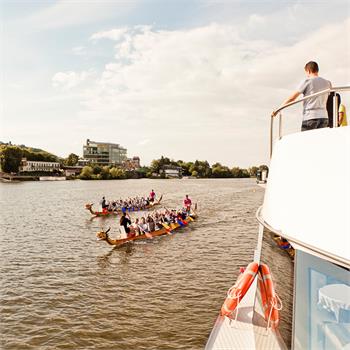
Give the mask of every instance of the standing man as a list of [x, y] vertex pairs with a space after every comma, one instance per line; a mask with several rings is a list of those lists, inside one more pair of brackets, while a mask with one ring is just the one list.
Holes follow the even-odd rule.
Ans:
[[108, 205], [107, 204], [104, 196], [103, 195], [101, 202], [102, 211], [104, 212], [108, 211], [107, 210]]
[[188, 195], [186, 195], [184, 201], [184, 206], [186, 209], [187, 213], [190, 213], [191, 209], [191, 206], [192, 202]]
[[149, 196], [150, 198], [150, 202], [152, 202], [153, 203], [155, 199], [156, 194], [155, 193], [153, 189], [152, 189]]
[[[326, 105], [328, 94], [323, 94], [310, 99], [305, 100], [303, 103], [303, 119], [301, 131], [304, 131], [321, 128], [328, 127], [328, 115]], [[294, 93], [282, 104], [285, 105], [296, 100], [299, 95], [307, 96], [329, 88], [331, 88], [331, 82], [318, 76], [319, 68], [317, 62], [311, 61], [306, 64], [304, 68], [307, 78], [302, 82]], [[277, 114], [273, 113], [273, 117]]]
[[130, 233], [130, 227], [129, 227], [131, 224], [131, 220], [125, 215], [127, 215], [124, 211], [120, 219], [120, 226], [123, 226], [128, 237], [131, 235], [129, 235]]

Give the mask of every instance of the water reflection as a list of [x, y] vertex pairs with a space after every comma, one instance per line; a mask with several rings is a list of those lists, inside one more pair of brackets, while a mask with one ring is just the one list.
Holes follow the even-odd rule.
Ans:
[[135, 246], [136, 245], [131, 242], [126, 244], [122, 246], [116, 246], [110, 249], [108, 253], [105, 254], [98, 257], [97, 258], [97, 262], [99, 267], [102, 268], [106, 268], [117, 263], [121, 265], [126, 265], [129, 263], [130, 257], [134, 254], [135, 250]]

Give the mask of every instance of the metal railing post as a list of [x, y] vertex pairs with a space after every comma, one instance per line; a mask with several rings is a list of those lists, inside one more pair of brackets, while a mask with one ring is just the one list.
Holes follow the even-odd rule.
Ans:
[[282, 114], [280, 111], [279, 116], [279, 139], [281, 139], [282, 135]]
[[333, 98], [333, 128], [334, 128], [338, 127], [338, 97], [336, 92], [335, 91]]
[[272, 116], [271, 115], [270, 128], [270, 158], [272, 157], [273, 145], [273, 124], [274, 120], [273, 122], [274, 117]]

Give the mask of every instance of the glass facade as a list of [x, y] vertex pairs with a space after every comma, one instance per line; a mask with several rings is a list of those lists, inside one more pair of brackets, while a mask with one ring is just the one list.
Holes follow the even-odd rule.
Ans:
[[87, 144], [83, 148], [83, 158], [90, 160], [91, 164], [108, 165], [120, 165], [127, 157], [127, 150], [118, 144], [108, 143], [104, 143], [87, 140]]
[[296, 256], [295, 314], [294, 323], [294, 349], [350, 349], [350, 275], [349, 270], [322, 259], [298, 250]]

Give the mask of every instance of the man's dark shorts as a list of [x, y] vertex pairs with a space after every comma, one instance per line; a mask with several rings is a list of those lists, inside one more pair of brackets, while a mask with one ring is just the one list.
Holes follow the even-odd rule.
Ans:
[[324, 118], [320, 118], [322, 119], [312, 119], [304, 121], [302, 123], [301, 131], [304, 131], [316, 129], [328, 127], [328, 119]]

